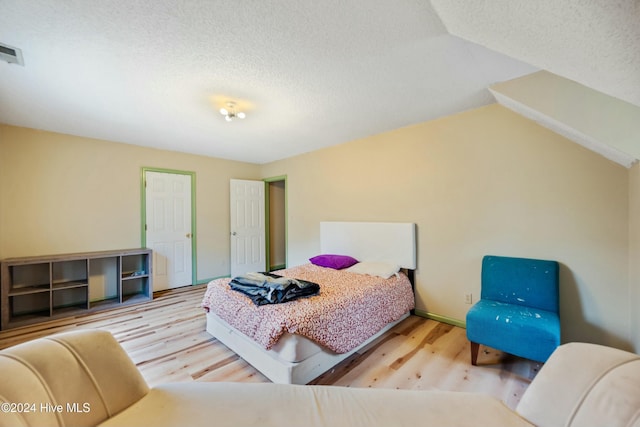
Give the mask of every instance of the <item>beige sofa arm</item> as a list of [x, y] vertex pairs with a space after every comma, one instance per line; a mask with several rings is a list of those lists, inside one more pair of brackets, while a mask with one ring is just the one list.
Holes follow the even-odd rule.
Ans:
[[559, 346], [542, 368], [526, 391], [516, 409], [518, 413], [539, 427], [563, 426], [570, 427], [592, 427], [640, 426], [640, 356], [620, 350], [595, 344], [579, 343], [570, 343]]
[[133, 362], [110, 333], [105, 331], [87, 330], [65, 333], [25, 343], [0, 352], [0, 370], [2, 377], [0, 384], [0, 401], [4, 404], [0, 422], [0, 426], [40, 425], [53, 426], [94, 426], [125, 409], [146, 395], [150, 390]]

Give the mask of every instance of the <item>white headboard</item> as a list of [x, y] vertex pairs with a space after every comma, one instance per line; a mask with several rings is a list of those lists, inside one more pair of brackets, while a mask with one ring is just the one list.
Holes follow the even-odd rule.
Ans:
[[397, 264], [401, 267], [412, 270], [416, 269], [416, 228], [414, 223], [353, 222], [320, 222], [320, 234], [321, 254], [336, 254], [352, 256], [360, 261], [383, 261]]

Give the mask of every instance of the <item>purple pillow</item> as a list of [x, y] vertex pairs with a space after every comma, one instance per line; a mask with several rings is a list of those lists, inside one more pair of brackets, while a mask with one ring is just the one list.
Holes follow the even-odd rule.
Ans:
[[349, 256], [341, 255], [326, 254], [322, 254], [311, 258], [309, 260], [312, 264], [324, 267], [335, 269], [343, 269], [349, 267], [359, 262], [354, 258]]

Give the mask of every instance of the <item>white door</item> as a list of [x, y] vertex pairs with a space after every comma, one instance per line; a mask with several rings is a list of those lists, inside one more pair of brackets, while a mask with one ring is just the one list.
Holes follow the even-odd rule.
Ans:
[[146, 171], [145, 176], [146, 188], [145, 192], [146, 208], [146, 239], [147, 247], [153, 250], [153, 285], [155, 291], [183, 286], [192, 284], [192, 247], [191, 240], [192, 236], [191, 211], [191, 175]]
[[231, 278], [250, 272], [266, 271], [265, 226], [265, 183], [261, 181], [239, 180], [230, 180], [230, 228], [231, 234], [230, 238], [231, 254]]

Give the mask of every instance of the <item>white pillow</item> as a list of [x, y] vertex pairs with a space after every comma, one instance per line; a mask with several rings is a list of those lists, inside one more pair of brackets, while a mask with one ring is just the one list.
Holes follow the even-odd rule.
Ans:
[[363, 262], [359, 262], [348, 268], [344, 270], [355, 273], [372, 275], [381, 277], [387, 279], [396, 274], [397, 274], [400, 269], [398, 265], [390, 263], [384, 262], [373, 262], [365, 261]]

